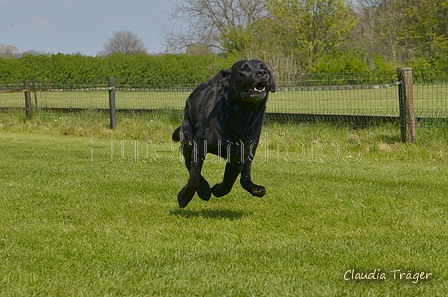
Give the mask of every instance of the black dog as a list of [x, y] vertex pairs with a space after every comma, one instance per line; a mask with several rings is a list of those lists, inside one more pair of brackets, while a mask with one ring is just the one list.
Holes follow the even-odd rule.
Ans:
[[[241, 173], [240, 182], [243, 188], [253, 195], [261, 197], [267, 192], [264, 187], [253, 183], [251, 179], [251, 166], [259, 140], [266, 104], [268, 92], [275, 92], [276, 85], [274, 79], [264, 63], [257, 60], [243, 60], [234, 64], [230, 70], [222, 70], [207, 82], [203, 83], [196, 88], [187, 99], [183, 122], [174, 132], [172, 137], [174, 141], [181, 141], [181, 150], [190, 175], [187, 183], [178, 194], [178, 202], [180, 207], [186, 207], [196, 192], [202, 200], [209, 200], [212, 194], [218, 198], [229, 193], [237, 177]], [[227, 159], [223, 182], [210, 188], [208, 183], [201, 174], [201, 170], [205, 157], [208, 152]]]

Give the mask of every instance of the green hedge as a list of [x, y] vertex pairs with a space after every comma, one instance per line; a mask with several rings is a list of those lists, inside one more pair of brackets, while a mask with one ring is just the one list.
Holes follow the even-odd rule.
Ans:
[[102, 57], [94, 57], [79, 55], [71, 55], [57, 54], [52, 56], [42, 55], [25, 55], [19, 58], [0, 59], [0, 83], [14, 83], [33, 78], [42, 83], [67, 84], [104, 84], [110, 76], [115, 77], [117, 84], [127, 85], [152, 84], [164, 85], [197, 83], [206, 80], [219, 70], [231, 67], [233, 61], [215, 55], [201, 56], [193, 56], [181, 54], [175, 55], [163, 55], [157, 56], [145, 55], [129, 56], [118, 54]]
[[[114, 77], [117, 85], [157, 85], [158, 87], [187, 84], [196, 84], [206, 80], [215, 74], [218, 70], [230, 68], [235, 61], [232, 57], [226, 58], [215, 55], [197, 56], [182, 54], [169, 54], [156, 56], [150, 55], [144, 55], [130, 56], [118, 54], [102, 57], [57, 54], [55, 55], [25, 55], [19, 58], [0, 58], [0, 84], [19, 83], [27, 79], [35, 78], [37, 82], [44, 84], [71, 86], [84, 85], [106, 85], [108, 77]], [[336, 54], [325, 56], [317, 63], [313, 73], [305, 76], [285, 77], [277, 77], [278, 82], [293, 80], [297, 84], [372, 84], [385, 83], [396, 80], [396, 67], [377, 57], [374, 62], [375, 70], [371, 71], [363, 61], [365, 57], [360, 53], [354, 51], [343, 54]], [[448, 82], [448, 72], [447, 68], [428, 71], [415, 71], [414, 82]], [[416, 65], [409, 65], [415, 69], [426, 68], [431, 65]], [[377, 81], [379, 76], [385, 78], [386, 82]]]

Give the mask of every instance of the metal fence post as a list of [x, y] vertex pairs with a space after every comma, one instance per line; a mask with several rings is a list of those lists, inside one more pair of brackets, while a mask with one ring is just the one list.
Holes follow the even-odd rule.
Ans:
[[115, 81], [113, 77], [109, 77], [108, 81], [109, 87], [109, 96], [110, 116], [110, 128], [113, 129], [116, 127], [116, 115], [115, 96]]
[[31, 120], [32, 116], [31, 96], [30, 93], [30, 84], [29, 80], [25, 80], [24, 83], [25, 104], [26, 114], [26, 118], [27, 120]]
[[414, 111], [413, 94], [412, 68], [398, 68], [398, 79], [399, 83], [398, 87], [399, 95], [400, 120], [401, 138], [403, 142], [416, 140], [416, 124]]

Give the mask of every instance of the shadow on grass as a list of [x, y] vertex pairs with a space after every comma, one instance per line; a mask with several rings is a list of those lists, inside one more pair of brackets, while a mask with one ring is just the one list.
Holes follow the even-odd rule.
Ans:
[[241, 211], [237, 211], [229, 209], [212, 209], [196, 210], [180, 209], [176, 209], [172, 211], [169, 214], [179, 216], [185, 218], [195, 218], [202, 217], [208, 219], [212, 219], [219, 220], [223, 219], [232, 220], [239, 220], [244, 217], [248, 217], [252, 214], [247, 212]]

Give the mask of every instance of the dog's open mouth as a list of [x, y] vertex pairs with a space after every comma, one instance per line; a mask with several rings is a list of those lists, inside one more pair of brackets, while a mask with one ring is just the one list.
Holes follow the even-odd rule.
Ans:
[[264, 99], [266, 97], [267, 93], [268, 82], [266, 81], [262, 81], [257, 83], [248, 89], [240, 92], [242, 93], [240, 93], [241, 98], [248, 100], [256, 100], [256, 101]]
[[267, 82], [263, 82], [265, 81], [261, 82], [254, 86], [253, 91], [257, 93], [264, 92], [266, 91], [266, 88]]

